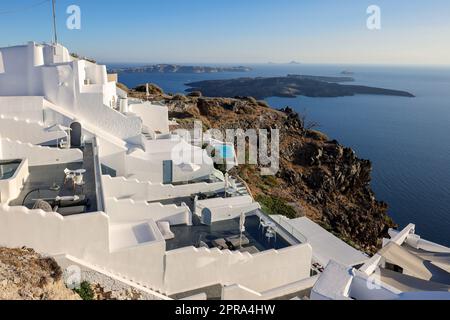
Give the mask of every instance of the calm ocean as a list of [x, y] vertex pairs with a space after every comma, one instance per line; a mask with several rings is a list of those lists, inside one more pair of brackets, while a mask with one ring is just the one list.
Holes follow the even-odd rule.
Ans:
[[[374, 168], [372, 185], [378, 199], [385, 201], [390, 205], [390, 214], [401, 227], [411, 223], [416, 223], [417, 233], [430, 240], [450, 246], [450, 67], [424, 67], [351, 66], [313, 65], [253, 65], [254, 70], [248, 73], [196, 74], [119, 74], [120, 81], [130, 87], [147, 82], [155, 83], [169, 93], [183, 92], [187, 88], [184, 84], [191, 81], [260, 76], [284, 76], [288, 74], [299, 74], [335, 76], [344, 70], [352, 70], [357, 84], [361, 84], [408, 91], [416, 95], [416, 98], [406, 98], [382, 96], [360, 96], [340, 98], [268, 98], [267, 101], [274, 107], [290, 106], [301, 112], [306, 112], [308, 119], [320, 123], [319, 129], [340, 142], [355, 149], [359, 157], [369, 159], [373, 162]], [[122, 64], [110, 64], [109, 67], [116, 67]]]

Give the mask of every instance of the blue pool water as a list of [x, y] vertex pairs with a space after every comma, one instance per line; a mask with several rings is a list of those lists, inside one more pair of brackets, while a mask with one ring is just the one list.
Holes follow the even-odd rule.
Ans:
[[306, 113], [309, 120], [320, 123], [319, 129], [343, 144], [352, 147], [360, 157], [372, 160], [374, 168], [372, 185], [378, 199], [385, 201], [390, 205], [390, 214], [401, 227], [411, 222], [416, 224], [417, 232], [426, 238], [450, 246], [450, 67], [407, 67], [328, 65], [255, 65], [253, 71], [245, 74], [235, 73], [207, 74], [120, 74], [120, 80], [130, 87], [147, 82], [156, 83], [167, 92], [183, 92], [186, 88], [185, 83], [192, 81], [235, 78], [242, 76], [284, 76], [288, 74], [303, 74], [331, 76], [339, 75], [342, 70], [353, 70], [356, 83], [366, 85], [409, 91], [417, 96], [415, 99], [383, 96], [360, 96], [340, 98], [314, 98], [298, 97], [293, 99], [281, 98], [271, 98], [265, 99], [274, 107], [291, 106], [300, 112]]
[[219, 154], [220, 158], [225, 159], [234, 159], [234, 155], [235, 155], [234, 151], [234, 147], [230, 145], [219, 145], [221, 146], [216, 146], [216, 149]]

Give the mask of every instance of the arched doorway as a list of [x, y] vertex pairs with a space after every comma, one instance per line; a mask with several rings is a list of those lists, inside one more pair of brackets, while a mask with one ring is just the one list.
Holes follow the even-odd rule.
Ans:
[[70, 127], [71, 129], [71, 146], [77, 148], [81, 147], [82, 145], [82, 127], [80, 123], [78, 122], [73, 122]]
[[210, 209], [206, 208], [204, 208], [201, 212], [201, 223], [205, 225], [210, 226], [212, 225], [212, 213]]

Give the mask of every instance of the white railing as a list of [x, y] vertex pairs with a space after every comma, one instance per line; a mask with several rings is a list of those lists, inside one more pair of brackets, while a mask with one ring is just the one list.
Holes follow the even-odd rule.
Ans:
[[268, 216], [268, 218], [272, 220], [294, 237], [296, 239], [302, 243], [308, 243], [308, 240], [306, 236], [305, 236], [296, 229], [290, 224], [288, 222], [287, 218], [283, 216], [276, 215]]

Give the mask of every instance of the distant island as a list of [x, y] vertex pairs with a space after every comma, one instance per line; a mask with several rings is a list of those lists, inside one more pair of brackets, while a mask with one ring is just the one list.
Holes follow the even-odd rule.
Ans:
[[403, 91], [380, 88], [356, 85], [343, 85], [338, 82], [350, 82], [354, 79], [350, 77], [330, 77], [299, 75], [289, 75], [285, 77], [274, 77], [242, 78], [226, 80], [211, 80], [187, 83], [188, 88], [186, 92], [193, 92], [200, 91], [203, 95], [211, 97], [227, 97], [250, 96], [259, 99], [264, 99], [270, 97], [284, 97], [293, 98], [298, 96], [317, 97], [338, 97], [353, 96], [357, 94], [384, 95], [406, 97], [415, 97], [411, 93]]
[[115, 73], [212, 73], [235, 72], [247, 72], [252, 71], [252, 68], [243, 66], [229, 67], [222, 67], [200, 66], [189, 66], [169, 64], [154, 64], [156, 65], [151, 65], [136, 67], [130, 67], [114, 69], [108, 71]]

